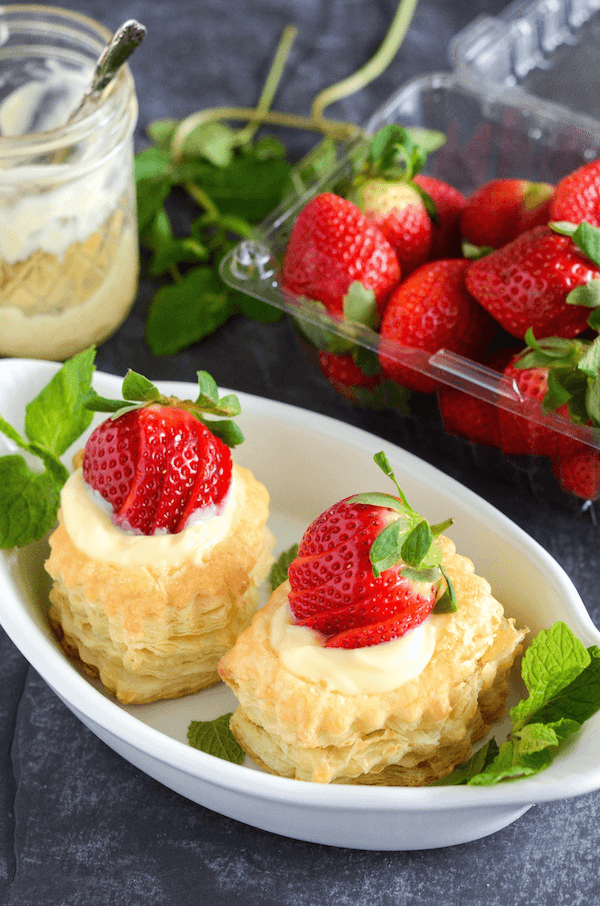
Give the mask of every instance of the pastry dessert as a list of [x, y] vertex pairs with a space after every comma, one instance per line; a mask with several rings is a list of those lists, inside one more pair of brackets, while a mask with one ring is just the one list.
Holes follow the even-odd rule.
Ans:
[[[219, 429], [231, 443], [240, 439], [229, 423], [204, 420], [202, 405], [159, 397], [102, 422], [88, 440], [79, 465], [62, 489], [58, 526], [50, 538], [51, 553], [45, 567], [52, 578], [50, 621], [65, 650], [122, 702], [143, 703], [192, 693], [218, 681], [217, 663], [250, 621], [260, 603], [260, 587], [272, 564], [273, 537], [267, 526], [269, 497], [266, 488], [247, 470], [232, 462], [229, 446], [216, 435]], [[210, 405], [213, 414], [231, 414], [231, 397], [222, 406]]]
[[398, 499], [384, 494], [362, 495], [341, 501], [322, 514], [305, 532], [287, 578], [221, 661], [218, 671], [240, 702], [231, 720], [231, 730], [253, 762], [272, 773], [309, 782], [423, 786], [448, 774], [471, 754], [472, 746], [504, 712], [508, 691], [509, 673], [526, 633], [505, 617], [486, 580], [476, 575], [471, 561], [457, 553], [454, 544], [444, 533], [451, 521], [431, 527], [410, 508], [400, 490]]

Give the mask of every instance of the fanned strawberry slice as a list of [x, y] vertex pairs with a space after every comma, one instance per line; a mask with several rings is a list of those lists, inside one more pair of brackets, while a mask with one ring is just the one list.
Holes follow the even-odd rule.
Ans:
[[[436, 538], [453, 520], [432, 527], [409, 506], [397, 484], [399, 496], [376, 493], [347, 498], [335, 504], [317, 518], [304, 534], [296, 557], [289, 566], [289, 607], [297, 623], [322, 633], [325, 647], [361, 647], [397, 637], [422, 622], [437, 604], [441, 609], [455, 609], [452, 587], [441, 564], [441, 550]], [[374, 458], [385, 473], [396, 482], [386, 457], [382, 452]]]
[[104, 412], [112, 411], [116, 414], [104, 422], [94, 431], [86, 445], [83, 460], [83, 479], [112, 506], [112, 522], [120, 528], [146, 535], [157, 533], [176, 533], [182, 531], [196, 511], [204, 511], [210, 517], [218, 513], [231, 485], [232, 463], [229, 448], [244, 439], [237, 426], [225, 421], [204, 422], [202, 413], [207, 412], [228, 418], [240, 412], [238, 399], [231, 394], [219, 399], [215, 381], [204, 372], [198, 372], [200, 395], [195, 402], [163, 396], [148, 380], [132, 372], [124, 381], [123, 390], [125, 401], [107, 400], [92, 393], [87, 405]]

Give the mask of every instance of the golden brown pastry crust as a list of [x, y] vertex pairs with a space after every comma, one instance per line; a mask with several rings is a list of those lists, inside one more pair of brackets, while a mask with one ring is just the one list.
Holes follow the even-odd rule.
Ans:
[[54, 581], [49, 619], [63, 647], [123, 703], [142, 703], [189, 694], [218, 681], [217, 663], [247, 625], [260, 605], [260, 587], [272, 564], [273, 537], [267, 526], [269, 498], [266, 488], [247, 469], [233, 465], [246, 498], [236, 511], [229, 534], [216, 545], [203, 565], [186, 564], [169, 570], [140, 567], [119, 567], [87, 556], [72, 543], [59, 512], [59, 525], [50, 538], [51, 554], [45, 566]]
[[286, 601], [290, 584], [284, 583], [220, 662], [219, 673], [238, 697], [239, 705], [231, 720], [232, 731], [252, 760], [264, 769], [286, 777], [319, 782], [386, 784], [414, 786], [426, 784], [448, 773], [471, 754], [471, 743], [485, 735], [493, 722], [503, 714], [508, 692], [508, 674], [527, 631], [516, 630], [513, 621], [504, 618], [502, 605], [493, 598], [488, 581], [474, 574], [473, 562], [457, 554], [453, 542], [443, 536], [443, 561], [455, 587], [458, 600], [458, 612], [442, 617], [444, 622], [433, 656], [421, 674], [398, 689], [376, 694], [345, 695], [295, 676], [286, 669], [270, 641], [271, 616]]

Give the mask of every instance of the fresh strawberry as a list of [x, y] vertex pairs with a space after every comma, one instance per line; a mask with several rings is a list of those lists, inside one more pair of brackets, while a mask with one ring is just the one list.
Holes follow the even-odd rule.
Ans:
[[429, 256], [430, 260], [458, 257], [462, 257], [462, 248], [460, 228], [460, 220], [462, 212], [467, 203], [464, 194], [448, 183], [435, 177], [419, 173], [414, 178], [414, 183], [430, 197], [435, 207], [435, 212], [432, 219], [432, 228], [430, 252]]
[[412, 186], [404, 182], [391, 182], [381, 179], [370, 179], [357, 190], [353, 197], [359, 207], [380, 230], [393, 248], [398, 258], [403, 278], [411, 273], [420, 265], [429, 259], [432, 242], [432, 221], [420, 195]]
[[486, 182], [471, 194], [461, 215], [460, 228], [463, 239], [475, 246], [497, 249], [510, 242], [523, 232], [536, 226], [547, 224], [550, 219], [550, 209], [555, 190], [552, 185], [511, 178], [499, 178]]
[[[137, 376], [130, 375], [124, 384], [124, 395], [128, 401], [107, 401], [95, 396], [90, 407], [115, 412], [95, 429], [85, 446], [83, 458], [83, 476], [88, 485], [110, 504], [112, 522], [119, 527], [138, 534], [175, 533], [182, 531], [197, 512], [204, 510], [213, 513], [221, 508], [230, 487], [232, 464], [229, 448], [206, 424], [201, 413], [208, 411], [228, 417], [239, 412], [239, 404], [233, 395], [219, 400], [214, 392], [212, 378], [202, 384], [209, 394], [202, 393], [195, 403], [164, 397], [148, 382], [135, 384]], [[241, 441], [242, 437], [234, 426], [212, 421], [213, 427], [232, 445]]]
[[527, 329], [532, 328], [536, 337], [560, 336], [575, 337], [586, 328], [588, 311], [584, 305], [569, 304], [567, 296], [576, 288], [600, 278], [600, 268], [578, 248], [571, 236], [559, 234], [549, 226], [539, 226], [522, 234], [506, 245], [471, 263], [466, 276], [466, 288], [507, 332], [520, 339], [524, 339]]
[[285, 292], [321, 302], [333, 317], [343, 317], [344, 297], [354, 282], [373, 292], [378, 320], [382, 314], [389, 294], [399, 281], [401, 273], [397, 257], [390, 245], [378, 228], [352, 202], [332, 193], [323, 193], [312, 199], [299, 214], [293, 227], [283, 260], [282, 277], [282, 288]]
[[415, 142], [408, 131], [397, 125], [390, 125], [380, 130], [371, 140], [366, 158], [353, 180], [347, 196], [375, 223], [388, 240], [399, 260], [403, 279], [429, 258], [432, 240], [433, 223], [430, 215], [434, 209], [431, 200], [415, 180], [416, 174], [422, 169], [427, 157], [426, 150]]
[[352, 354], [339, 354], [319, 349], [318, 354], [320, 367], [323, 374], [327, 379], [340, 394], [352, 402], [358, 402], [360, 389], [374, 392], [381, 383], [381, 374], [366, 374], [355, 362]]
[[[297, 557], [291, 563], [288, 572], [290, 584], [289, 605], [296, 623], [323, 633], [326, 648], [355, 648], [373, 645], [399, 637], [422, 622], [433, 610], [450, 611], [456, 609], [454, 591], [442, 565], [438, 536], [451, 525], [452, 519], [432, 527], [409, 506], [397, 484], [398, 497], [379, 493], [357, 495], [336, 503], [318, 517], [307, 529], [300, 543]], [[384, 453], [375, 455], [376, 462], [395, 483], [391, 468]]]
[[[478, 444], [496, 447], [500, 447], [500, 433], [498, 421], [498, 408], [495, 403], [475, 397], [469, 393], [448, 385], [440, 385], [438, 392], [438, 403], [445, 431], [449, 434], [467, 439]], [[494, 371], [501, 372], [515, 354], [515, 349], [503, 347], [485, 358], [482, 364]]]
[[[382, 339], [402, 346], [420, 349], [432, 353], [443, 348], [478, 360], [487, 350], [495, 326], [493, 320], [472, 298], [465, 287], [465, 276], [470, 263], [464, 258], [429, 262], [421, 266], [395, 289], [389, 299], [380, 330]], [[397, 361], [392, 357], [390, 348], [383, 345], [380, 354], [380, 361], [385, 376], [412, 390], [428, 393], [435, 391], [437, 384], [433, 379]]]
[[595, 500], [600, 493], [600, 450], [582, 444], [578, 450], [567, 455], [560, 455], [552, 461], [552, 469], [563, 490], [584, 500]]
[[562, 179], [556, 187], [556, 193], [551, 206], [551, 221], [564, 221], [576, 224], [585, 221], [595, 226], [600, 226], [600, 158], [583, 165]]

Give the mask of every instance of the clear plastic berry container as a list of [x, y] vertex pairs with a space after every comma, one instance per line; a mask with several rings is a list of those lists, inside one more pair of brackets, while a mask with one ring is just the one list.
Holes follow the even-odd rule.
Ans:
[[[446, 143], [429, 157], [424, 172], [448, 182], [467, 195], [484, 182], [497, 177], [515, 177], [554, 184], [582, 164], [600, 156], [600, 69], [592, 63], [600, 49], [600, 0], [541, 0], [512, 3], [499, 17], [480, 17], [454, 38], [448, 51], [455, 71], [425, 74], [406, 83], [364, 123], [364, 131], [370, 135], [389, 123], [444, 132]], [[508, 381], [491, 369], [444, 349], [432, 354], [383, 340], [376, 331], [329, 317], [302, 300], [282, 294], [279, 277], [282, 259], [296, 215], [315, 194], [339, 187], [351, 171], [357, 143], [345, 148], [324, 175], [312, 179], [310, 161], [306, 161], [307, 178], [261, 226], [252, 240], [241, 241], [223, 261], [221, 274], [231, 286], [287, 312], [294, 320], [309, 360], [319, 367], [316, 353], [323, 331], [330, 340], [359, 345], [372, 353], [380, 353], [435, 379], [439, 384], [453, 387], [538, 424], [542, 423], [595, 449], [600, 446], [600, 430], [575, 425], [555, 413], [542, 413]], [[504, 456], [499, 450], [457, 438], [451, 453], [463, 462], [465, 455], [473, 467], [493, 471], [519, 489], [590, 513], [595, 521], [594, 504], [563, 493], [546, 457]], [[397, 416], [398, 444], [410, 437], [411, 450], [429, 447], [443, 426], [435, 395], [409, 394], [406, 400], [386, 382], [378, 400]]]

